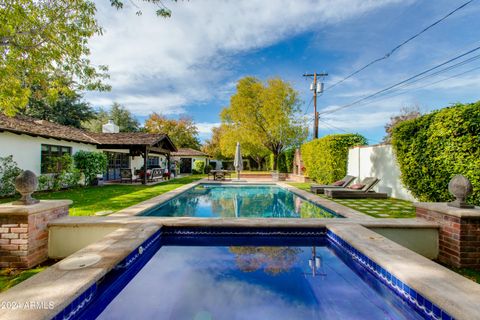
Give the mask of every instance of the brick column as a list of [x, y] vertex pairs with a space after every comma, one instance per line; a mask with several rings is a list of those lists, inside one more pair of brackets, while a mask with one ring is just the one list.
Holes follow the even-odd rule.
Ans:
[[49, 221], [68, 215], [69, 205], [73, 202], [69, 200], [59, 200], [57, 201], [41, 201], [40, 203], [28, 206], [7, 204], [0, 205], [0, 268], [30, 268], [44, 261], [48, 258], [48, 231], [47, 226]]
[[438, 260], [443, 263], [456, 267], [466, 267], [480, 269], [480, 208], [476, 207], [473, 209], [462, 209], [453, 207], [449, 207], [446, 203], [414, 203], [417, 217], [431, 221], [438, 222], [440, 226], [439, 235], [439, 253]]

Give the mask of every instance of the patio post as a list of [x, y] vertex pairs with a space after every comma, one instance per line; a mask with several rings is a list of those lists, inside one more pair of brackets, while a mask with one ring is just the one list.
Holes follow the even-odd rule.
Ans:
[[147, 176], [148, 158], [148, 146], [145, 146], [144, 155], [144, 175], [142, 183], [146, 185], [147, 183], [148, 178]]
[[170, 154], [168, 153], [166, 154], [167, 162], [167, 169], [169, 173], [168, 179], [170, 180], [171, 179], [171, 175], [172, 173], [171, 169]]

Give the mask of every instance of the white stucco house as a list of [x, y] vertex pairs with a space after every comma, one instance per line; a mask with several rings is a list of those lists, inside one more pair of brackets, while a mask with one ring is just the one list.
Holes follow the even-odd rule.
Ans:
[[106, 153], [108, 157], [108, 169], [104, 176], [105, 180], [116, 180], [120, 178], [120, 169], [130, 168], [133, 172], [144, 167], [151, 168], [157, 167], [166, 169], [170, 168], [170, 154], [178, 150], [169, 137], [165, 134], [133, 133], [120, 133], [118, 127], [111, 121], [103, 126], [103, 133], [94, 133], [46, 121], [22, 116], [10, 117], [0, 114], [0, 158], [12, 155], [14, 160], [21, 169], [33, 171], [37, 175], [48, 173], [48, 162], [51, 157], [66, 154], [73, 155], [80, 150], [89, 151], [101, 151]]
[[177, 168], [178, 173], [183, 174], [188, 173], [192, 173], [193, 168], [196, 161], [201, 161], [205, 162], [205, 166], [209, 164], [209, 159], [210, 159], [209, 155], [201, 151], [190, 148], [180, 148], [176, 151], [171, 153], [172, 159], [179, 164], [179, 168]]

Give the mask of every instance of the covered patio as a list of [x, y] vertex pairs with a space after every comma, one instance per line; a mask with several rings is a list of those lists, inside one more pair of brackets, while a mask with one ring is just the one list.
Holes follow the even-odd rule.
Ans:
[[[117, 180], [119, 172], [121, 182], [123, 179], [122, 174], [129, 170], [132, 178], [130, 182], [134, 182], [133, 176], [138, 175], [142, 183], [146, 185], [153, 175], [163, 177], [163, 173], [170, 173], [171, 153], [177, 151], [177, 149], [169, 137], [165, 134], [133, 133], [117, 133], [113, 134], [92, 134], [92, 138], [96, 139], [99, 142], [97, 148], [106, 152], [109, 156], [109, 166], [106, 180]], [[108, 174], [113, 172], [113, 179]]]

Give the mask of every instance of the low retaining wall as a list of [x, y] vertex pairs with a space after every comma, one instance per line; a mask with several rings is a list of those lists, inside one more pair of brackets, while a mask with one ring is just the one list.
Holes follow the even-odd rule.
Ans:
[[480, 269], [480, 208], [470, 209], [463, 209], [450, 207], [445, 203], [415, 203], [417, 217], [436, 222], [440, 224], [439, 235], [439, 251], [438, 260], [443, 263], [456, 267], [466, 267]]
[[48, 259], [48, 231], [47, 226], [49, 222], [58, 218], [68, 215], [69, 205], [73, 202], [69, 200], [62, 200], [58, 201], [42, 201], [37, 204], [27, 206], [19, 205], [5, 204], [0, 206], [0, 268], [30, 268]]

